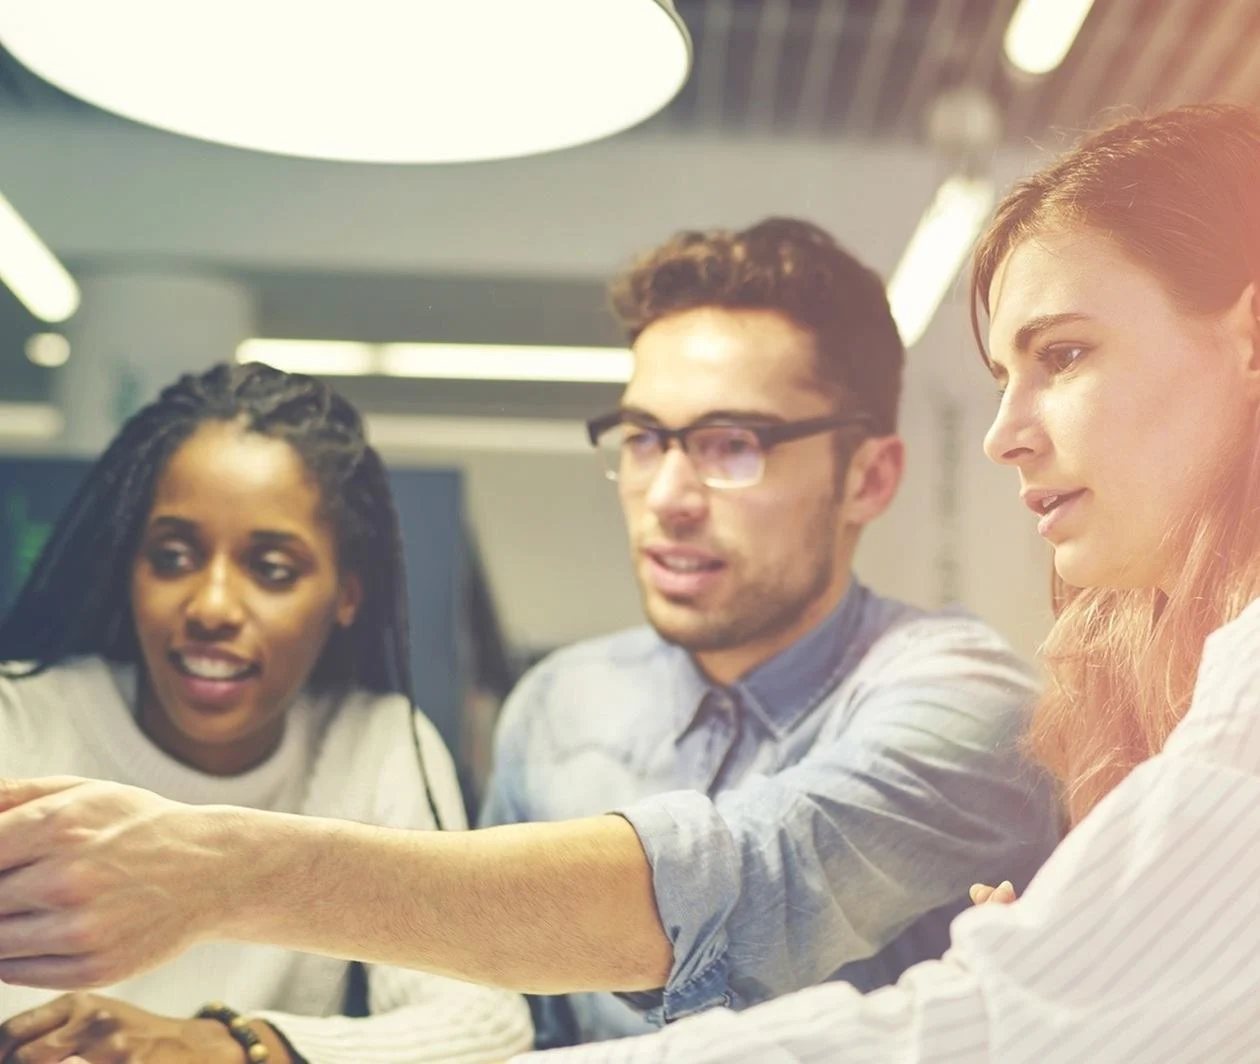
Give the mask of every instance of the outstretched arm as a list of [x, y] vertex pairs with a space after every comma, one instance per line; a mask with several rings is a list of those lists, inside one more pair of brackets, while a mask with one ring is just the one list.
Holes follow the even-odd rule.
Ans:
[[669, 973], [672, 951], [657, 915], [649, 866], [633, 827], [617, 815], [553, 824], [526, 824], [469, 832], [416, 832], [233, 808], [184, 806], [131, 787], [71, 779], [0, 783], [0, 981], [59, 988], [99, 987], [153, 967], [202, 939], [235, 939], [430, 971], [492, 985], [548, 994], [581, 989], [650, 989], [661, 986]]

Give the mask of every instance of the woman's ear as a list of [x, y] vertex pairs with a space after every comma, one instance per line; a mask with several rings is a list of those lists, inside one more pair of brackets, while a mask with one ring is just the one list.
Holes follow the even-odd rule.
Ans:
[[1254, 282], [1248, 286], [1249, 304], [1252, 332], [1252, 353], [1249, 368], [1253, 376], [1260, 376], [1260, 289]]
[[353, 624], [362, 602], [363, 594], [362, 581], [357, 572], [346, 572], [341, 577], [338, 593], [335, 615], [336, 622], [339, 627], [348, 628]]
[[1260, 291], [1256, 283], [1250, 283], [1243, 291], [1234, 304], [1226, 313], [1226, 326], [1228, 334], [1239, 356], [1239, 366], [1245, 386], [1255, 397], [1260, 398]]

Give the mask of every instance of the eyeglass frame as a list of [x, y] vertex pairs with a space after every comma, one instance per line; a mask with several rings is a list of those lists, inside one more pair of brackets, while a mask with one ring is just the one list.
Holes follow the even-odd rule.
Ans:
[[[778, 423], [761, 423], [732, 420], [698, 421], [675, 430], [634, 420], [626, 411], [617, 410], [589, 419], [586, 423], [588, 439], [597, 452], [600, 448], [599, 438], [610, 429], [627, 422], [658, 435], [662, 444], [660, 455], [662, 461], [676, 440], [690, 462], [691, 456], [687, 448], [687, 437], [693, 432], [716, 428], [732, 428], [750, 432], [757, 440], [762, 453], [761, 471], [757, 479], [744, 483], [723, 482], [711, 483], [701, 478], [708, 488], [729, 489], [753, 487], [764, 477], [766, 459], [771, 449], [781, 444], [840, 429], [861, 426], [874, 428], [874, 416], [864, 410]], [[618, 474], [604, 465], [605, 479], [619, 483]]]

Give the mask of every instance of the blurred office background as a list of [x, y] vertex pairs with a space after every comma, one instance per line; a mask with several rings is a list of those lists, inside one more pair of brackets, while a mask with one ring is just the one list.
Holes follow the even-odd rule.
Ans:
[[[375, 345], [398, 343], [618, 348], [620, 339], [604, 309], [603, 284], [629, 257], [680, 228], [739, 227], [776, 213], [817, 221], [884, 277], [892, 277], [922, 217], [951, 180], [1000, 190], [1103, 114], [1197, 100], [1260, 101], [1260, 0], [1054, 0], [1085, 13], [1063, 62], [1041, 75], [1018, 70], [1006, 43], [1017, 0], [678, 0], [674, 7], [690, 33], [692, 64], [684, 87], [665, 109], [637, 127], [596, 142], [539, 155], [482, 162], [408, 165], [323, 161], [238, 149], [167, 133], [105, 112], [51, 85], [8, 52], [0, 52], [0, 192], [74, 277], [82, 303], [66, 321], [46, 321], [0, 286], [0, 549], [0, 596], [9, 593], [57, 501], [56, 475], [74, 479], [73, 457], [92, 454], [142, 395], [154, 359], [176, 371], [233, 357], [244, 340], [343, 341], [348, 347], [287, 347], [288, 364], [326, 373], [369, 417], [374, 438], [394, 470], [409, 533], [415, 615], [427, 641], [418, 651], [421, 697], [467, 765], [481, 764], [496, 701], [522, 664], [553, 647], [641, 620], [614, 488], [600, 476], [580, 421], [616, 405], [618, 382], [413, 377]], [[1048, 626], [1048, 553], [1016, 496], [1014, 474], [991, 467], [979, 447], [997, 403], [970, 336], [964, 284], [955, 281], [912, 332], [901, 426], [909, 448], [909, 473], [894, 509], [865, 535], [857, 570], [877, 590], [929, 606], [957, 600], [988, 619], [1030, 656]]]

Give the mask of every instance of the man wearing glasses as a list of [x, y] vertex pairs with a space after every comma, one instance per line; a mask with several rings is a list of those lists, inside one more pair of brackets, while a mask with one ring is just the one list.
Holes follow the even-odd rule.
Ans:
[[[715, 1005], [741, 1007], [838, 976], [869, 990], [947, 946], [947, 924], [975, 881], [1024, 883], [1055, 844], [1059, 819], [1051, 789], [1017, 754], [1033, 683], [1000, 637], [963, 612], [925, 613], [867, 591], [850, 572], [858, 536], [893, 500], [903, 465], [896, 416], [903, 353], [880, 282], [813, 225], [773, 219], [740, 233], [683, 234], [647, 256], [614, 286], [614, 302], [635, 351], [635, 369], [619, 410], [589, 427], [620, 494], [649, 627], [567, 648], [529, 672], [506, 706], [485, 822], [503, 825], [476, 832], [410, 832], [248, 810], [181, 805], [133, 788], [82, 780], [0, 781], [0, 979], [17, 984], [69, 988], [111, 985], [202, 941], [228, 938], [415, 968], [541, 994], [573, 994], [570, 1037], [586, 1040], [629, 1034]], [[556, 1040], [553, 1008], [542, 1008], [544, 1041]]]
[[548, 820], [615, 810], [633, 826], [651, 870], [655, 901], [673, 960], [662, 992], [633, 995], [583, 994], [534, 1002], [541, 1045], [624, 1036], [716, 1004], [742, 1006], [839, 975], [866, 990], [892, 981], [910, 964], [943, 953], [949, 920], [965, 902], [970, 882], [1028, 878], [1057, 841], [1051, 796], [1015, 754], [1033, 684], [1006, 645], [979, 621], [959, 612], [925, 613], [872, 594], [851, 576], [859, 533], [892, 502], [902, 473], [903, 449], [895, 430], [903, 351], [879, 280], [812, 224], [775, 218], [740, 233], [685, 233], [646, 255], [612, 286], [613, 305], [636, 355], [634, 372], [618, 409], [588, 423], [589, 436], [622, 503], [649, 627], [578, 645], [550, 657], [522, 681], [503, 714], [484, 823]]

